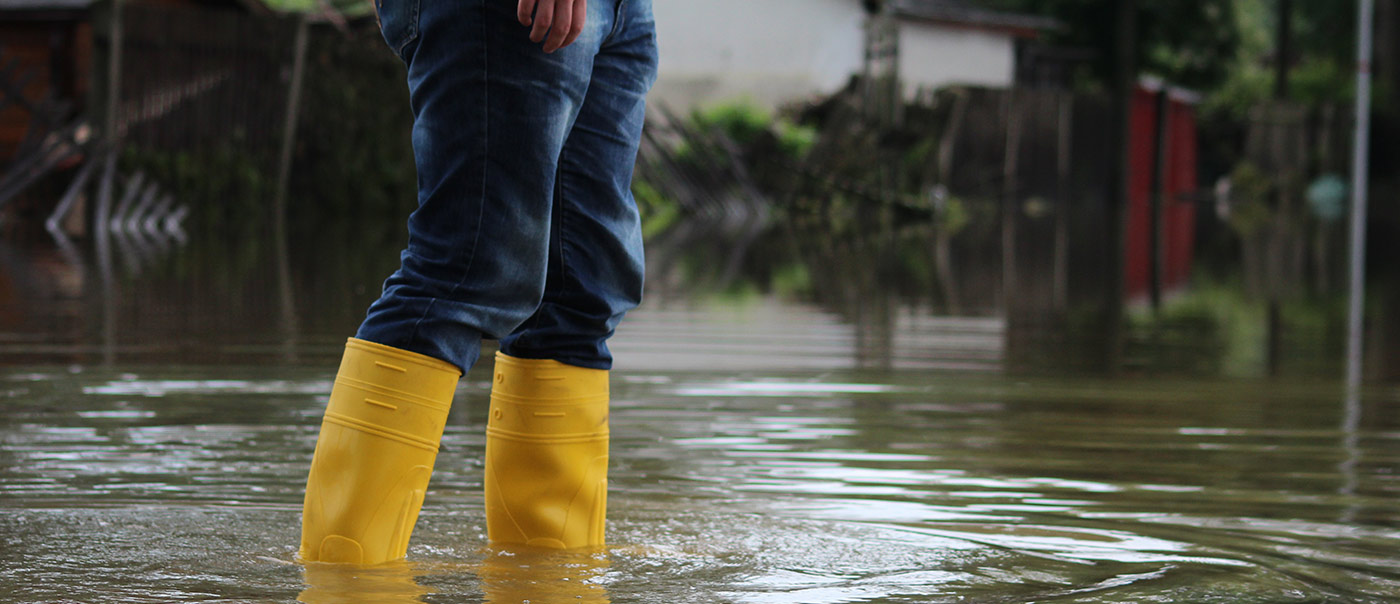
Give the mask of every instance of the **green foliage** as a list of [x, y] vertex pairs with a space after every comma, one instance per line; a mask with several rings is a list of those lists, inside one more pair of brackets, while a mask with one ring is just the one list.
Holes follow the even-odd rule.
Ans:
[[[1233, 377], [1257, 377], [1267, 372], [1267, 305], [1252, 299], [1235, 284], [1199, 278], [1185, 294], [1169, 301], [1155, 314], [1146, 308], [1137, 309], [1128, 316], [1129, 324], [1144, 351], [1157, 356], [1155, 366], [1172, 366], [1179, 363], [1162, 362], [1162, 357], [1172, 355], [1187, 362], [1198, 361], [1196, 369]], [[1290, 301], [1281, 306], [1280, 319], [1288, 344], [1285, 365], [1297, 370], [1333, 372], [1339, 359], [1330, 352], [1341, 348], [1347, 311], [1344, 297], [1334, 296]]]
[[1231, 194], [1232, 208], [1229, 223], [1235, 231], [1242, 235], [1250, 235], [1266, 227], [1272, 213], [1268, 206], [1268, 198], [1275, 184], [1251, 162], [1241, 162], [1231, 174], [1232, 188]]
[[750, 101], [741, 100], [733, 102], [720, 104], [694, 111], [691, 117], [692, 124], [703, 132], [715, 129], [722, 131], [741, 146], [753, 143], [759, 134], [768, 131], [773, 119], [771, 114]]
[[[373, 0], [327, 0], [330, 6], [338, 12], [348, 17], [355, 17], [373, 14], [374, 10]], [[263, 0], [269, 7], [278, 12], [320, 12], [322, 0]]]
[[[1137, 62], [1143, 72], [1158, 75], [1175, 84], [1203, 90], [1215, 87], [1226, 79], [1229, 69], [1227, 58], [1234, 55], [1241, 42], [1241, 33], [1235, 18], [1234, 0], [1193, 0], [1195, 1], [1139, 2], [1137, 25], [1139, 34], [1135, 44]], [[1056, 18], [1064, 24], [1063, 28], [1048, 34], [1049, 41], [1062, 45], [1091, 49], [1097, 57], [1084, 77], [1086, 85], [1097, 87], [1105, 85], [1112, 80], [1117, 46], [1116, 3], [1099, 0], [981, 0], [981, 4], [997, 9], [1036, 14]]]
[[[1205, 111], [1224, 112], [1239, 120], [1252, 107], [1272, 96], [1279, 21], [1277, 0], [1198, 0], [1190, 2], [1139, 2], [1137, 56], [1140, 72], [1158, 75], [1173, 84], [1201, 91], [1206, 95]], [[1356, 0], [1296, 1], [1292, 3], [1293, 47], [1290, 56], [1290, 99], [1309, 103], [1346, 102], [1351, 96], [1351, 66], [1355, 49]], [[1093, 49], [1097, 57], [1085, 79], [1090, 86], [1101, 86], [1110, 81], [1116, 54], [1115, 3], [1095, 0], [980, 0], [987, 7], [1043, 15], [1059, 19], [1066, 27], [1047, 36], [1052, 43]]]
[[1355, 97], [1354, 76], [1349, 66], [1344, 66], [1329, 58], [1309, 58], [1293, 69], [1291, 77], [1291, 94], [1293, 98], [1312, 106], [1318, 106], [1327, 103], [1350, 103]]
[[[815, 128], [793, 123], [785, 119], [775, 117], [772, 113], [747, 100], [738, 100], [695, 110], [690, 117], [690, 126], [700, 132], [721, 131], [742, 148], [751, 148], [767, 135], [776, 138], [778, 149], [791, 159], [801, 159], [816, 142], [817, 132]], [[680, 154], [684, 155], [686, 150], [682, 149]]]
[[1237, 289], [1209, 284], [1201, 284], [1182, 297], [1169, 301], [1155, 314], [1149, 309], [1141, 307], [1127, 316], [1130, 332], [1137, 354], [1147, 356], [1146, 365], [1153, 367], [1170, 367], [1237, 376], [1259, 374], [1263, 359], [1263, 315], [1261, 307], [1244, 299]]
[[[1289, 99], [1313, 106], [1330, 103], [1349, 103], [1354, 95], [1352, 63], [1355, 50], [1354, 0], [1334, 2], [1293, 2], [1293, 46], [1289, 59]], [[1222, 115], [1235, 120], [1244, 120], [1251, 109], [1275, 96], [1276, 81], [1277, 41], [1279, 23], [1276, 0], [1236, 0], [1233, 12], [1236, 27], [1240, 33], [1241, 43], [1234, 54], [1220, 58], [1221, 64], [1227, 67], [1226, 76], [1215, 88], [1208, 88], [1203, 110], [1208, 115]]]
[[1294, 15], [1295, 65], [1298, 58], [1325, 60], [1337, 65], [1349, 65], [1354, 61], [1357, 41], [1356, 34], [1357, 0], [1294, 0], [1293, 5]]
[[939, 215], [939, 227], [950, 235], [955, 235], [964, 229], [972, 219], [972, 215], [969, 211], [965, 201], [957, 197], [950, 197], [941, 209]]
[[783, 120], [776, 123], [779, 147], [786, 155], [793, 159], [799, 159], [805, 156], [816, 142], [818, 133], [816, 128], [810, 126], [800, 125]]
[[808, 266], [797, 261], [786, 265], [780, 265], [773, 271], [769, 285], [772, 291], [782, 296], [793, 299], [809, 295], [812, 287], [812, 277]]
[[1248, 67], [1243, 60], [1236, 62], [1241, 65], [1228, 79], [1204, 98], [1202, 110], [1206, 117], [1221, 116], [1225, 119], [1237, 121], [1244, 120], [1251, 109], [1270, 97], [1274, 84], [1274, 74], [1262, 69]]
[[641, 217], [643, 234], [644, 239], [649, 239], [653, 236], [669, 229], [681, 216], [679, 204], [674, 200], [663, 194], [652, 184], [640, 179], [634, 179], [632, 190]]
[[192, 212], [184, 226], [187, 231], [202, 238], [236, 238], [256, 232], [266, 220], [269, 200], [274, 194], [274, 175], [270, 173], [272, 149], [263, 154], [251, 153], [238, 140], [227, 140], [213, 147], [195, 152], [126, 147], [120, 161], [123, 174], [144, 174], [146, 183], [155, 185], [161, 193], [168, 194], [178, 201], [192, 206]]
[[1227, 79], [1230, 73], [1228, 58], [1235, 55], [1240, 45], [1240, 29], [1236, 17], [1234, 0], [1198, 0], [1190, 2], [1140, 2], [1141, 66], [1145, 72], [1156, 74], [1175, 84], [1196, 89], [1212, 89]]

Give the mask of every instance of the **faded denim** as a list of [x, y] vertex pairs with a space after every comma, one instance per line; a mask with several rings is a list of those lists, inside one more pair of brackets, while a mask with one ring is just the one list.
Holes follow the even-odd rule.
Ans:
[[625, 313], [640, 303], [643, 281], [643, 255], [639, 216], [629, 189], [644, 117], [645, 96], [656, 78], [657, 50], [651, 0], [589, 0], [585, 30], [573, 44], [548, 55], [516, 19], [517, 0], [379, 0], [381, 28], [389, 45], [406, 64], [414, 122], [412, 141], [418, 173], [418, 207], [409, 218], [409, 239], [398, 270], [385, 281], [382, 296], [371, 307], [356, 337], [446, 360], [466, 371], [479, 358], [481, 339], [499, 339], [503, 352], [519, 358], [548, 358], [580, 367], [610, 369], [612, 361], [606, 342]]

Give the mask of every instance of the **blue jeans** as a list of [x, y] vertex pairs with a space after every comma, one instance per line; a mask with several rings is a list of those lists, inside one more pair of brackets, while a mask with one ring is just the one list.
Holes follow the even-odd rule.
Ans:
[[412, 140], [417, 168], [418, 207], [409, 218], [409, 239], [398, 270], [385, 281], [382, 295], [371, 307], [356, 337], [445, 360], [465, 371], [478, 359], [482, 338], [500, 340], [502, 352], [519, 358], [550, 359], [585, 368], [610, 369], [612, 361], [606, 342], [625, 313], [640, 302], [643, 283], [643, 255], [639, 216], [629, 188], [644, 119], [645, 96], [656, 78], [657, 50], [651, 0], [588, 0], [585, 30], [573, 44], [548, 55], [516, 18], [517, 0], [377, 0], [382, 30], [389, 45], [405, 63], [414, 121]]

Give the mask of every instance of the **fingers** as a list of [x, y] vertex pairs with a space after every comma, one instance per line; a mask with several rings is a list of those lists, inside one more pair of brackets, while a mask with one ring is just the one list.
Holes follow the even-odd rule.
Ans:
[[573, 5], [575, 4], [575, 0], [555, 0], [554, 20], [549, 35], [544, 44], [543, 49], [546, 53], [551, 53], [562, 47], [567, 39], [571, 34], [572, 23], [574, 19]]
[[573, 43], [581, 34], [585, 26], [587, 0], [575, 0], [573, 4], [573, 20], [572, 18], [569, 34], [561, 46], [567, 46]]
[[533, 25], [530, 36], [531, 41], [538, 43], [544, 41], [546, 36], [554, 22], [555, 0], [545, 0], [537, 5], [534, 16]]
[[543, 42], [543, 50], [548, 54], [573, 43], [581, 34], [585, 25], [587, 8], [586, 0], [518, 0], [517, 18], [522, 25], [531, 27], [530, 38], [532, 42], [538, 43]]

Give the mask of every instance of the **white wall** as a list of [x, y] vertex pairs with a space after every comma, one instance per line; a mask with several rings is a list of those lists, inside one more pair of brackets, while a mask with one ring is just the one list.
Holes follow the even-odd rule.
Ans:
[[1014, 38], [1006, 34], [917, 22], [900, 23], [900, 75], [906, 96], [911, 96], [922, 86], [938, 87], [956, 84], [1008, 87], [1014, 82], [1015, 64], [1015, 51]]
[[[720, 101], [747, 98], [769, 108], [809, 96], [828, 94], [841, 88], [863, 66], [865, 13], [859, 0], [653, 0], [661, 58], [659, 78], [650, 98], [682, 111]], [[906, 95], [913, 95], [920, 85], [967, 84], [1009, 86], [1014, 78], [1014, 44], [1010, 35], [917, 22], [903, 22], [900, 26], [901, 48], [901, 75]]]
[[653, 0], [661, 57], [659, 78], [651, 98], [681, 110], [715, 101], [746, 97], [770, 107], [809, 95], [830, 93], [840, 88], [862, 66], [864, 12], [857, 0]]

